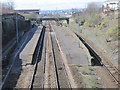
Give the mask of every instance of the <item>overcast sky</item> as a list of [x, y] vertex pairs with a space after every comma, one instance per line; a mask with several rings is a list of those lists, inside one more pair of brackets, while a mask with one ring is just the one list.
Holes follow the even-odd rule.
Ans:
[[[34, 9], [49, 10], [55, 10], [58, 9], [56, 10], [63, 9], [78, 8], [84, 8], [86, 5], [86, 3], [91, 2], [101, 2], [105, 0], [11, 0], [14, 1], [15, 5], [15, 9]], [[1, 0], [5, 2], [6, 1], [11, 1], [9, 0]]]

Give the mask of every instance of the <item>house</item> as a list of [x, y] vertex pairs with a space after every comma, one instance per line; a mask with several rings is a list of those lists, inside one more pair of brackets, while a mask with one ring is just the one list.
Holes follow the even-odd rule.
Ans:
[[103, 12], [114, 11], [119, 9], [120, 7], [120, 0], [106, 0], [105, 2], [104, 0], [103, 7]]

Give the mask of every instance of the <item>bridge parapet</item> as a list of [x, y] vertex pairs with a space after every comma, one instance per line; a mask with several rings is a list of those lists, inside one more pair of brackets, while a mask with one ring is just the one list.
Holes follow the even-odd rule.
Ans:
[[55, 21], [66, 20], [68, 25], [69, 23], [69, 18], [65, 17], [61, 18], [32, 18], [29, 20], [34, 21], [40, 22], [45, 21], [49, 21], [54, 20]]

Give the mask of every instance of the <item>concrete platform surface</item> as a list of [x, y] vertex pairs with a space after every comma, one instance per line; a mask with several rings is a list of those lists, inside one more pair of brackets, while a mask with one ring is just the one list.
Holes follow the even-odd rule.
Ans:
[[40, 36], [40, 34], [42, 30], [42, 26], [39, 26], [37, 30], [35, 32], [33, 36], [29, 42], [27, 44], [23, 50], [21, 51], [20, 56], [19, 56], [22, 61], [22, 65], [31, 64], [34, 52], [37, 45], [38, 40]]
[[64, 53], [68, 61], [68, 64], [78, 65], [85, 66], [83, 65], [88, 65], [89, 62], [88, 57], [86, 53], [83, 48], [81, 48], [79, 40], [76, 38], [74, 33], [67, 28], [58, 26], [53, 26], [53, 28], [56, 34], [58, 40], [62, 49], [62, 50]]

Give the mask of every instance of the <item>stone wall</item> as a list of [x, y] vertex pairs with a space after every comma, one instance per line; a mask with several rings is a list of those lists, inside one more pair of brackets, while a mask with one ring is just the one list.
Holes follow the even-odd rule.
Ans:
[[[3, 14], [2, 17], [2, 43], [3, 45], [7, 44], [10, 40], [16, 36], [16, 14]], [[30, 23], [29, 25], [27, 21], [26, 23], [25, 17], [19, 14], [17, 14], [18, 24], [18, 32], [21, 32], [27, 30], [25, 29], [29, 29], [31, 28], [27, 28], [30, 27]]]

